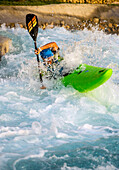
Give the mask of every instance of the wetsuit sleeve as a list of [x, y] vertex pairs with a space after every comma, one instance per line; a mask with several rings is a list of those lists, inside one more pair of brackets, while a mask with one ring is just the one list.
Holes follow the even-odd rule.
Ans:
[[49, 43], [45, 45], [40, 47], [41, 51], [42, 50], [50, 48], [54, 51], [57, 51], [59, 49], [58, 45], [54, 42], [50, 42], [52, 43]]

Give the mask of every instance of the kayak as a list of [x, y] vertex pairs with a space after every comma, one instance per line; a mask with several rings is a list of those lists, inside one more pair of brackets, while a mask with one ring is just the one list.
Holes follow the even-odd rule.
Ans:
[[111, 77], [112, 73], [112, 69], [108, 68], [104, 68], [92, 66], [86, 64], [82, 64], [77, 68], [73, 71], [73, 72], [69, 74], [64, 76], [62, 80], [62, 84], [63, 83], [65, 87], [69, 85], [73, 87], [75, 89], [82, 93], [90, 91], [98, 87], [104, 83]]
[[[66, 86], [71, 85], [72, 87], [80, 92], [87, 92], [92, 90], [98, 87], [104, 83], [111, 77], [112, 73], [112, 69], [97, 67], [92, 66], [85, 64], [81, 64], [80, 66], [71, 73], [65, 74], [65, 75], [62, 79], [63, 84]], [[37, 45], [36, 41], [38, 33], [38, 19], [36, 15], [32, 14], [27, 14], [26, 17], [26, 21], [27, 29], [34, 42], [35, 49], [37, 49]], [[39, 66], [40, 61], [39, 59], [39, 55], [37, 54], [36, 53], [38, 65], [39, 71], [39, 73], [40, 81], [42, 85], [41, 89], [45, 89], [46, 88], [43, 84], [42, 73]], [[55, 78], [54, 71], [51, 70], [51, 68], [48, 68], [51, 73], [53, 74], [50, 76]]]
[[[65, 75], [62, 79], [63, 84], [66, 86], [71, 85], [72, 87], [80, 92], [87, 92], [92, 90], [98, 87], [108, 80], [111, 77], [112, 73], [112, 69], [96, 67], [85, 64], [81, 64], [80, 66], [71, 73]], [[32, 14], [27, 14], [26, 17], [26, 21], [27, 29], [34, 42], [35, 49], [37, 49], [37, 45], [36, 41], [38, 33], [38, 19], [36, 15]], [[39, 71], [40, 83], [41, 81], [42, 87], [40, 88], [44, 89], [46, 88], [43, 84], [42, 73], [39, 66], [40, 61], [39, 59], [39, 55], [37, 54], [36, 53], [38, 65]], [[53, 74], [50, 76], [55, 78], [55, 77], [51, 68], [48, 68], [51, 73]]]

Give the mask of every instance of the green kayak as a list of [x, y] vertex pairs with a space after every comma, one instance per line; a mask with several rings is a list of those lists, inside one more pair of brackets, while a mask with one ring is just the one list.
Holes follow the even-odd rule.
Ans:
[[81, 64], [80, 66], [71, 73], [63, 77], [62, 81], [65, 87], [66, 86], [71, 85], [72, 87], [80, 92], [87, 92], [92, 90], [98, 87], [104, 83], [111, 77], [112, 73], [112, 69], [106, 68], [104, 68], [92, 66], [85, 64]]

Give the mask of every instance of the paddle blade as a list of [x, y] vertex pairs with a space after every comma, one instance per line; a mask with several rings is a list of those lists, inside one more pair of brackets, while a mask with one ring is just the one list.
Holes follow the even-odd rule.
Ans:
[[29, 33], [33, 39], [35, 41], [36, 41], [38, 32], [38, 20], [36, 15], [32, 14], [27, 14], [26, 17], [26, 25]]

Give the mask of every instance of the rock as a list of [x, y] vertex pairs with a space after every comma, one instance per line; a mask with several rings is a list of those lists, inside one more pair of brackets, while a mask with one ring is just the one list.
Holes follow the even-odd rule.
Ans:
[[46, 28], [49, 24], [47, 23], [45, 23]]
[[64, 26], [65, 22], [63, 21], [60, 22], [61, 26]]
[[47, 22], [46, 27], [48, 29], [53, 29], [54, 27], [54, 23], [52, 21], [51, 24], [48, 24]]
[[10, 23], [10, 28], [14, 28], [15, 27], [15, 23]]
[[77, 3], [77, 0], [72, 0], [72, 3]]
[[115, 34], [117, 33], [114, 27], [112, 29], [112, 33]]
[[6, 52], [7, 54], [9, 50], [9, 46], [11, 42], [11, 39], [1, 36], [0, 37], [0, 61], [2, 57], [2, 56], [6, 54]]
[[114, 24], [114, 27], [117, 28], [118, 26], [118, 24]]
[[99, 22], [99, 18], [94, 18], [93, 22], [96, 24], [100, 23]]
[[46, 29], [46, 25], [44, 23], [42, 27], [43, 30]]
[[68, 25], [66, 25], [66, 29], [70, 29], [70, 26]]
[[108, 26], [110, 28], [114, 27], [113, 26], [112, 23], [109, 23]]
[[23, 24], [19, 24], [20, 27], [23, 28], [24, 28]]
[[93, 29], [89, 26], [86, 28], [91, 31]]
[[105, 27], [101, 24], [99, 24], [99, 29], [104, 31], [105, 29]]
[[83, 26], [81, 26], [80, 29], [82, 30], [86, 27]]
[[114, 30], [116, 30], [116, 34], [119, 35], [119, 27], [118, 27]]
[[84, 26], [86, 26], [86, 22], [84, 21], [82, 24], [82, 26], [86, 27]]
[[89, 20], [92, 24], [93, 19], [91, 18]]
[[108, 33], [111, 33], [112, 32], [110, 28], [107, 28]]

